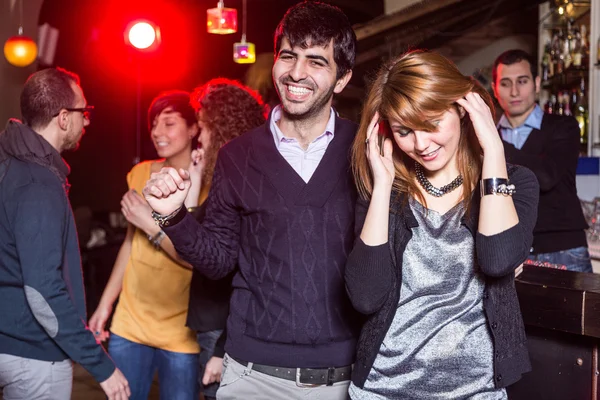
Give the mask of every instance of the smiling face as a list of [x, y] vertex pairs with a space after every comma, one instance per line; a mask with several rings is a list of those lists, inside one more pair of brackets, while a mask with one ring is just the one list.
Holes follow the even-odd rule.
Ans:
[[272, 74], [274, 83], [282, 104], [283, 110], [290, 118], [302, 119], [323, 113], [329, 114], [329, 109], [331, 105], [333, 94], [341, 92], [351, 77], [351, 71], [337, 81], [336, 77], [337, 67], [334, 60], [333, 47], [333, 41], [326, 46], [291, 47], [288, 39], [284, 38], [274, 64]]
[[533, 78], [529, 62], [525, 60], [520, 61], [509, 65], [503, 64], [498, 64], [496, 81], [493, 86], [495, 96], [506, 115], [510, 119], [514, 126], [518, 126], [522, 124], [533, 110], [535, 106], [536, 96], [540, 89], [540, 77]]
[[449, 170], [453, 173], [457, 170], [457, 156], [461, 134], [461, 120], [457, 110], [453, 107], [440, 116], [431, 120], [432, 123], [437, 126], [436, 131], [432, 132], [413, 130], [407, 127], [403, 126], [401, 122], [390, 118], [389, 122], [393, 137], [395, 142], [402, 151], [411, 158], [423, 166], [425, 170], [434, 173], [442, 171]]
[[151, 137], [159, 157], [164, 158], [170, 158], [178, 155], [184, 152], [190, 153], [192, 140], [197, 131], [195, 126], [188, 126], [186, 120], [182, 117], [180, 113], [173, 111], [172, 107], [167, 107], [156, 117], [153, 123], [151, 131]]

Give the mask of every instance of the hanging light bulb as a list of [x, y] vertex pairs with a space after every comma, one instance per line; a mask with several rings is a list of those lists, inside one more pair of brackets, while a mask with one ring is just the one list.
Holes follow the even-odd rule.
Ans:
[[30, 38], [23, 35], [23, 25], [22, 21], [23, 19], [22, 0], [20, 2], [20, 16], [18, 34], [19, 35], [11, 37], [4, 43], [4, 53], [5, 57], [10, 64], [19, 67], [25, 67], [31, 64], [35, 61], [38, 52], [36, 43]]
[[233, 57], [235, 63], [242, 64], [254, 63], [256, 61], [255, 44], [248, 42], [246, 42], [245, 36], [243, 34], [241, 42], [234, 43], [234, 50]]
[[207, 10], [207, 32], [215, 34], [229, 34], [237, 32], [237, 9], [225, 8], [223, 0], [219, 0], [217, 7]]
[[241, 42], [234, 43], [234, 47], [233, 58], [235, 63], [241, 64], [245, 64], [254, 63], [256, 60], [255, 45], [252, 43], [246, 41], [246, 0], [243, 0], [243, 14], [242, 35]]
[[25, 67], [33, 63], [37, 56], [37, 45], [32, 39], [22, 34], [22, 28], [19, 28], [19, 35], [11, 37], [4, 43], [4, 53], [5, 57], [10, 64], [19, 67]]

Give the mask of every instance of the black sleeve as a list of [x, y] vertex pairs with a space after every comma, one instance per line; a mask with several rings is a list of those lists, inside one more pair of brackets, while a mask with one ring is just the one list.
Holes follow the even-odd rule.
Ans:
[[507, 162], [513, 164], [525, 166], [533, 172], [537, 178], [541, 191], [544, 192], [551, 190], [561, 180], [562, 176], [572, 168], [576, 167], [579, 155], [580, 139], [580, 130], [577, 122], [574, 118], [570, 117], [556, 120], [555, 126], [549, 128], [554, 130], [552, 139], [546, 149], [540, 154], [531, 154], [518, 149], [508, 142], [503, 141]]
[[495, 235], [487, 236], [477, 232], [476, 237], [476, 252], [478, 262], [484, 274], [495, 277], [501, 277], [512, 273], [528, 256], [533, 240], [533, 230], [536, 222], [539, 196], [539, 186], [533, 173], [525, 167], [515, 167], [514, 172], [508, 176], [510, 180], [515, 185], [516, 193], [512, 196], [519, 221], [516, 225]]
[[222, 332], [215, 345], [215, 350], [214, 348], [213, 356], [216, 357], [223, 358], [225, 354], [225, 346], [227, 335], [227, 328], [225, 327]]
[[393, 285], [394, 276], [391, 256], [388, 243], [377, 246], [367, 246], [360, 238], [369, 204], [368, 200], [359, 199], [356, 206], [355, 227], [356, 238], [354, 247], [348, 258], [345, 271], [345, 282], [348, 295], [355, 309], [364, 314], [371, 314], [377, 311], [384, 303]]

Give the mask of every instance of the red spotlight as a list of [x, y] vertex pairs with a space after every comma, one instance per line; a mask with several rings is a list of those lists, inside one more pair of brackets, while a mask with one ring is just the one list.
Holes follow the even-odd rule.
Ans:
[[140, 50], [146, 50], [156, 45], [160, 42], [160, 32], [158, 27], [146, 21], [135, 21], [129, 25], [126, 31], [126, 41], [134, 47]]

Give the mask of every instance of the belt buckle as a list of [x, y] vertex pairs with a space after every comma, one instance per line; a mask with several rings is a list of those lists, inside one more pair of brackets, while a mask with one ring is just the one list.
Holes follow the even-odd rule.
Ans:
[[300, 381], [301, 373], [301, 368], [296, 368], [296, 377], [295, 382], [298, 387], [305, 387], [312, 388], [320, 386], [323, 386], [320, 384], [311, 384], [303, 383]]

